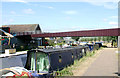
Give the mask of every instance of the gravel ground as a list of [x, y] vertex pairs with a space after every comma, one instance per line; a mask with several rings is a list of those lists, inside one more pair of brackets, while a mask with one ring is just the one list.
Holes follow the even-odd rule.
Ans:
[[116, 52], [115, 53], [116, 49], [114, 48], [105, 48], [100, 51], [100, 55], [97, 57], [96, 58], [92, 64], [90, 65], [86, 71], [87, 72], [84, 72], [83, 76], [117, 76], [116, 72], [117, 74], [118, 72], [118, 60]]
[[101, 54], [102, 50], [101, 48], [100, 50], [96, 51], [95, 55], [94, 55], [91, 57], [87, 57], [86, 60], [83, 61], [78, 63], [79, 64], [75, 67], [74, 68], [76, 69], [72, 70], [73, 74], [73, 76], [83, 76], [84, 73], [88, 68], [95, 60], [100, 54]]

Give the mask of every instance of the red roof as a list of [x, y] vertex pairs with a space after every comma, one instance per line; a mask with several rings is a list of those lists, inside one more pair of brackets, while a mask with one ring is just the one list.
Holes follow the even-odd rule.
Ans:
[[96, 30], [92, 30], [78, 31], [64, 32], [52, 33], [48, 33], [36, 34], [32, 34], [31, 37], [66, 37], [79, 36], [89, 36], [87, 37], [92, 36], [120, 36], [120, 28], [116, 28], [112, 29], [104, 29]]

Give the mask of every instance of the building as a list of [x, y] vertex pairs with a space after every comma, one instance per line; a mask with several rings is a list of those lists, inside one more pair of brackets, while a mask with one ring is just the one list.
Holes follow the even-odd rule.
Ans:
[[20, 25], [2, 25], [2, 27], [9, 27], [10, 29], [10, 33], [13, 34], [23, 32], [30, 32], [34, 34], [40, 34], [42, 32], [40, 27], [39, 24], [24, 24]]
[[[2, 25], [2, 29], [5, 28], [9, 28], [9, 33], [13, 35], [15, 37], [13, 38], [12, 38], [10, 42], [10, 46], [13, 48], [15, 47], [18, 51], [19, 50], [26, 49], [30, 47], [30, 45], [31, 43], [33, 47], [33, 44], [35, 46], [38, 42], [40, 46], [40, 41], [41, 43], [40, 38], [37, 43], [36, 43], [30, 35], [31, 34], [38, 34], [42, 33], [41, 29], [39, 24], [23, 24], [21, 25]], [[17, 34], [22, 34], [20, 33], [24, 33], [28, 35], [25, 35], [17, 36]], [[14, 44], [14, 47], [13, 46]]]
[[10, 34], [10, 28], [8, 27], [0, 27], [0, 52], [4, 52], [4, 50], [10, 48], [9, 43], [10, 45], [10, 39], [14, 37], [14, 36]]

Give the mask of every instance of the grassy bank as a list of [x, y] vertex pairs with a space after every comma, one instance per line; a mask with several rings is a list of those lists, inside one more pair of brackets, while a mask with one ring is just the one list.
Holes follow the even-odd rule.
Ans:
[[88, 52], [87, 52], [86, 56], [83, 57], [79, 60], [75, 60], [73, 65], [67, 67], [60, 71], [55, 72], [54, 74], [57, 76], [73, 76], [74, 75], [73, 70], [76, 70], [80, 65], [81, 67], [81, 64], [85, 61], [90, 59], [87, 59], [93, 57], [96, 53], [98, 51], [96, 50], [97, 51]]

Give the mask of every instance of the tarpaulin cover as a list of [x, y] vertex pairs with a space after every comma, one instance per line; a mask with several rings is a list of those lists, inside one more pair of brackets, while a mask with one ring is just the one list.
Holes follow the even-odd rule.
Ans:
[[27, 55], [25, 54], [26, 55], [13, 56], [2, 58], [0, 58], [0, 60], [2, 64], [0, 65], [2, 65], [0, 69], [13, 67], [20, 66], [20, 67], [24, 67], [26, 63]]

